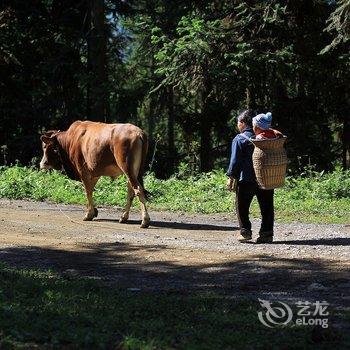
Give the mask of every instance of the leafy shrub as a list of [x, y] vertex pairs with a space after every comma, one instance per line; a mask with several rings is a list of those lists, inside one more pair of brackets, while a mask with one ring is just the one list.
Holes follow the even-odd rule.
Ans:
[[[348, 214], [350, 210], [350, 171], [342, 171], [338, 167], [333, 173], [318, 173], [311, 171], [298, 177], [287, 177], [285, 187], [275, 190], [275, 206], [277, 219], [286, 220], [297, 220], [323, 222], [344, 222], [349, 221]], [[159, 180], [152, 173], [145, 176], [145, 186], [152, 194], [151, 209], [205, 213], [224, 213], [233, 212], [233, 195], [225, 190], [226, 176], [222, 171], [215, 171], [185, 178], [174, 176], [166, 180]], [[40, 201], [46, 200], [59, 203], [86, 204], [86, 199], [82, 183], [70, 180], [59, 172], [42, 172], [32, 168], [15, 166], [0, 168], [0, 197], [14, 199], [28, 199]], [[108, 178], [102, 177], [98, 183], [94, 194], [94, 198], [97, 205], [110, 205], [125, 206], [127, 193], [126, 178], [120, 177], [113, 181]], [[256, 200], [253, 200], [252, 212], [254, 216], [259, 216], [259, 210]], [[134, 205], [139, 204], [134, 200]]]

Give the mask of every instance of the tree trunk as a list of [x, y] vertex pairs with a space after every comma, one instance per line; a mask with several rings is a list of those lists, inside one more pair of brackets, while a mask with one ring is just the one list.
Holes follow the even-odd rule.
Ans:
[[172, 174], [174, 170], [175, 156], [174, 132], [174, 125], [175, 121], [174, 110], [174, 104], [173, 97], [174, 99], [173, 89], [171, 85], [168, 89], [168, 129], [167, 127], [168, 135], [168, 149], [169, 169], [169, 173]]
[[156, 103], [154, 99], [154, 95], [150, 95], [152, 96], [149, 96], [148, 117], [147, 115], [148, 123], [148, 135], [150, 142], [152, 142], [154, 137], [155, 124], [155, 120], [154, 116], [156, 108]]
[[89, 120], [102, 121], [107, 121], [109, 114], [108, 83], [107, 64], [107, 40], [105, 26], [105, 13], [104, 0], [90, 0], [90, 23], [91, 27], [89, 32], [87, 41], [88, 49], [88, 64], [87, 62], [89, 78], [88, 80], [87, 103], [87, 112]]
[[343, 170], [350, 169], [350, 121], [349, 114], [345, 113], [344, 112], [343, 122], [343, 126], [342, 145], [342, 164]]
[[204, 112], [201, 117], [200, 126], [201, 135], [200, 156], [201, 172], [208, 172], [212, 170], [211, 147], [211, 123], [208, 117], [208, 116], [207, 112]]
[[252, 104], [251, 100], [252, 100], [251, 96], [251, 92], [249, 87], [246, 87], [245, 94], [246, 92], [246, 98], [245, 105], [246, 109], [251, 109]]

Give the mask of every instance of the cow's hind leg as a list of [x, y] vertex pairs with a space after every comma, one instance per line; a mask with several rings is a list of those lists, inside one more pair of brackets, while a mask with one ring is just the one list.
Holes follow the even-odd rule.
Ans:
[[[149, 227], [150, 222], [150, 218], [147, 209], [146, 204], [146, 200], [144, 190], [142, 186], [139, 182], [136, 176], [135, 176], [129, 172], [125, 172], [126, 175], [128, 179], [128, 189], [129, 189], [129, 187], [132, 192], [131, 196], [133, 196], [132, 198], [136, 196], [139, 198], [141, 207], [141, 213], [142, 217], [141, 228], [145, 228]], [[128, 191], [128, 205], [129, 203], [129, 190]], [[126, 222], [124, 221], [119, 221], [122, 222]], [[131, 206], [131, 201], [130, 204]]]
[[150, 224], [150, 218], [147, 210], [146, 203], [146, 199], [143, 186], [140, 183], [137, 175], [139, 171], [139, 164], [136, 162], [134, 162], [133, 167], [131, 167], [130, 171], [127, 175], [130, 184], [134, 192], [134, 195], [138, 197], [140, 201], [141, 211], [142, 220], [141, 224], [141, 228], [148, 228]]
[[[150, 218], [147, 209], [146, 204], [146, 200], [143, 187], [141, 185], [135, 176], [126, 173], [126, 175], [128, 179], [128, 206], [129, 204], [129, 196], [132, 196], [131, 198], [133, 198], [136, 196], [139, 198], [141, 207], [141, 215], [142, 217], [141, 228], [145, 228], [149, 227], [150, 222]], [[132, 193], [129, 195], [129, 188]], [[121, 220], [120, 220], [120, 222], [126, 222]], [[131, 201], [130, 204], [131, 206]]]
[[138, 196], [140, 201], [141, 207], [142, 217], [141, 228], [145, 228], [149, 227], [150, 223], [150, 218], [147, 209], [146, 204], [146, 200], [143, 187], [139, 184], [138, 189]]
[[129, 214], [133, 199], [134, 199], [135, 195], [134, 191], [129, 182], [128, 183], [128, 188], [127, 201], [125, 209], [120, 219], [119, 220], [120, 223], [126, 223], [129, 217]]
[[[142, 139], [137, 139], [135, 143], [129, 145], [129, 147], [125, 147], [127, 150], [127, 152], [119, 153], [115, 150], [115, 158], [117, 163], [119, 167], [124, 173], [127, 177], [128, 181], [128, 185], [133, 192], [133, 197], [137, 196], [139, 198], [141, 206], [141, 213], [142, 217], [141, 228], [145, 228], [149, 227], [150, 222], [150, 218], [146, 206], [146, 200], [143, 187], [138, 180], [140, 168], [142, 157]], [[129, 204], [129, 190], [128, 192], [128, 196], [127, 209]]]
[[98, 213], [98, 209], [94, 207], [93, 196], [93, 191], [96, 184], [99, 178], [100, 177], [88, 177], [83, 179], [83, 183], [85, 188], [88, 202], [87, 206], [88, 210], [83, 220], [85, 221], [89, 221], [93, 220], [94, 217], [97, 217]]

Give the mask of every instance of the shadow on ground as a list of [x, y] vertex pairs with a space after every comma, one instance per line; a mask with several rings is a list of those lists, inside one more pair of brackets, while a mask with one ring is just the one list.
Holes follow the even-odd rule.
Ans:
[[[183, 222], [163, 221], [152, 220], [150, 227], [163, 228], [180, 229], [184, 230], [217, 231], [225, 231], [232, 232], [239, 229], [239, 227], [219, 225], [209, 224], [187, 223]], [[119, 220], [113, 219], [94, 219], [93, 222], [119, 222]], [[132, 220], [128, 219], [128, 224], [132, 225], [133, 224], [135, 225], [140, 224], [140, 220]]]
[[[331, 238], [327, 239], [319, 238], [321, 239], [316, 239], [302, 240], [304, 239], [296, 240], [285, 240], [277, 241], [279, 240], [274, 240], [273, 244], [276, 245], [276, 244], [285, 245], [292, 245], [313, 246], [350, 246], [350, 238], [344, 238], [338, 237], [340, 238]], [[243, 243], [246, 244], [255, 244], [255, 242], [253, 241], [247, 241]]]
[[135, 253], [142, 251], [152, 252], [168, 249], [163, 245], [134, 245], [116, 242], [112, 243], [84, 245], [84, 251], [73, 251], [32, 247], [13, 247], [0, 250], [1, 261], [20, 268], [50, 269], [67, 276], [84, 277], [98, 279], [122, 288], [137, 288], [154, 292], [159, 291], [218, 290], [233, 296], [263, 297], [281, 299], [326, 300], [341, 306], [350, 306], [350, 301], [348, 297], [349, 283], [349, 270], [347, 266], [342, 267], [334, 266], [331, 261], [300, 259], [277, 258], [266, 254], [237, 259], [224, 263], [203, 263], [199, 265], [182, 265], [169, 261], [147, 261], [147, 258], [140, 258]]
[[[291, 322], [283, 327], [268, 327], [259, 322], [258, 314], [262, 309], [257, 300], [228, 297], [220, 293], [182, 292], [141, 293], [110, 288], [86, 279], [64, 278], [54, 273], [10, 268], [4, 264], [0, 264], [0, 349], [108, 349], [112, 350], [191, 349], [195, 350], [210, 349], [301, 349], [305, 350], [348, 349], [350, 344], [349, 334], [346, 330], [346, 315], [343, 314], [329, 320], [330, 327], [310, 326], [297, 327]], [[30, 254], [43, 254], [50, 257], [53, 252], [31, 250]], [[73, 258], [61, 251], [57, 257]], [[113, 246], [99, 247], [99, 252], [105, 248], [115, 250]], [[282, 316], [279, 320], [280, 324], [286, 319]], [[119, 245], [118, 250], [127, 248]], [[100, 259], [92, 262], [101, 263]], [[295, 310], [294, 305], [290, 304], [291, 308]]]

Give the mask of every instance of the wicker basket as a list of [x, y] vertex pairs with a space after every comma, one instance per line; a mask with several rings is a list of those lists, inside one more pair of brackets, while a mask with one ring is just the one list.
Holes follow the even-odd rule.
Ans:
[[269, 139], [259, 140], [249, 139], [255, 146], [253, 154], [253, 165], [259, 187], [263, 189], [274, 189], [283, 186], [286, 174], [287, 161], [287, 157], [284, 145], [287, 137], [284, 137], [276, 139]]

